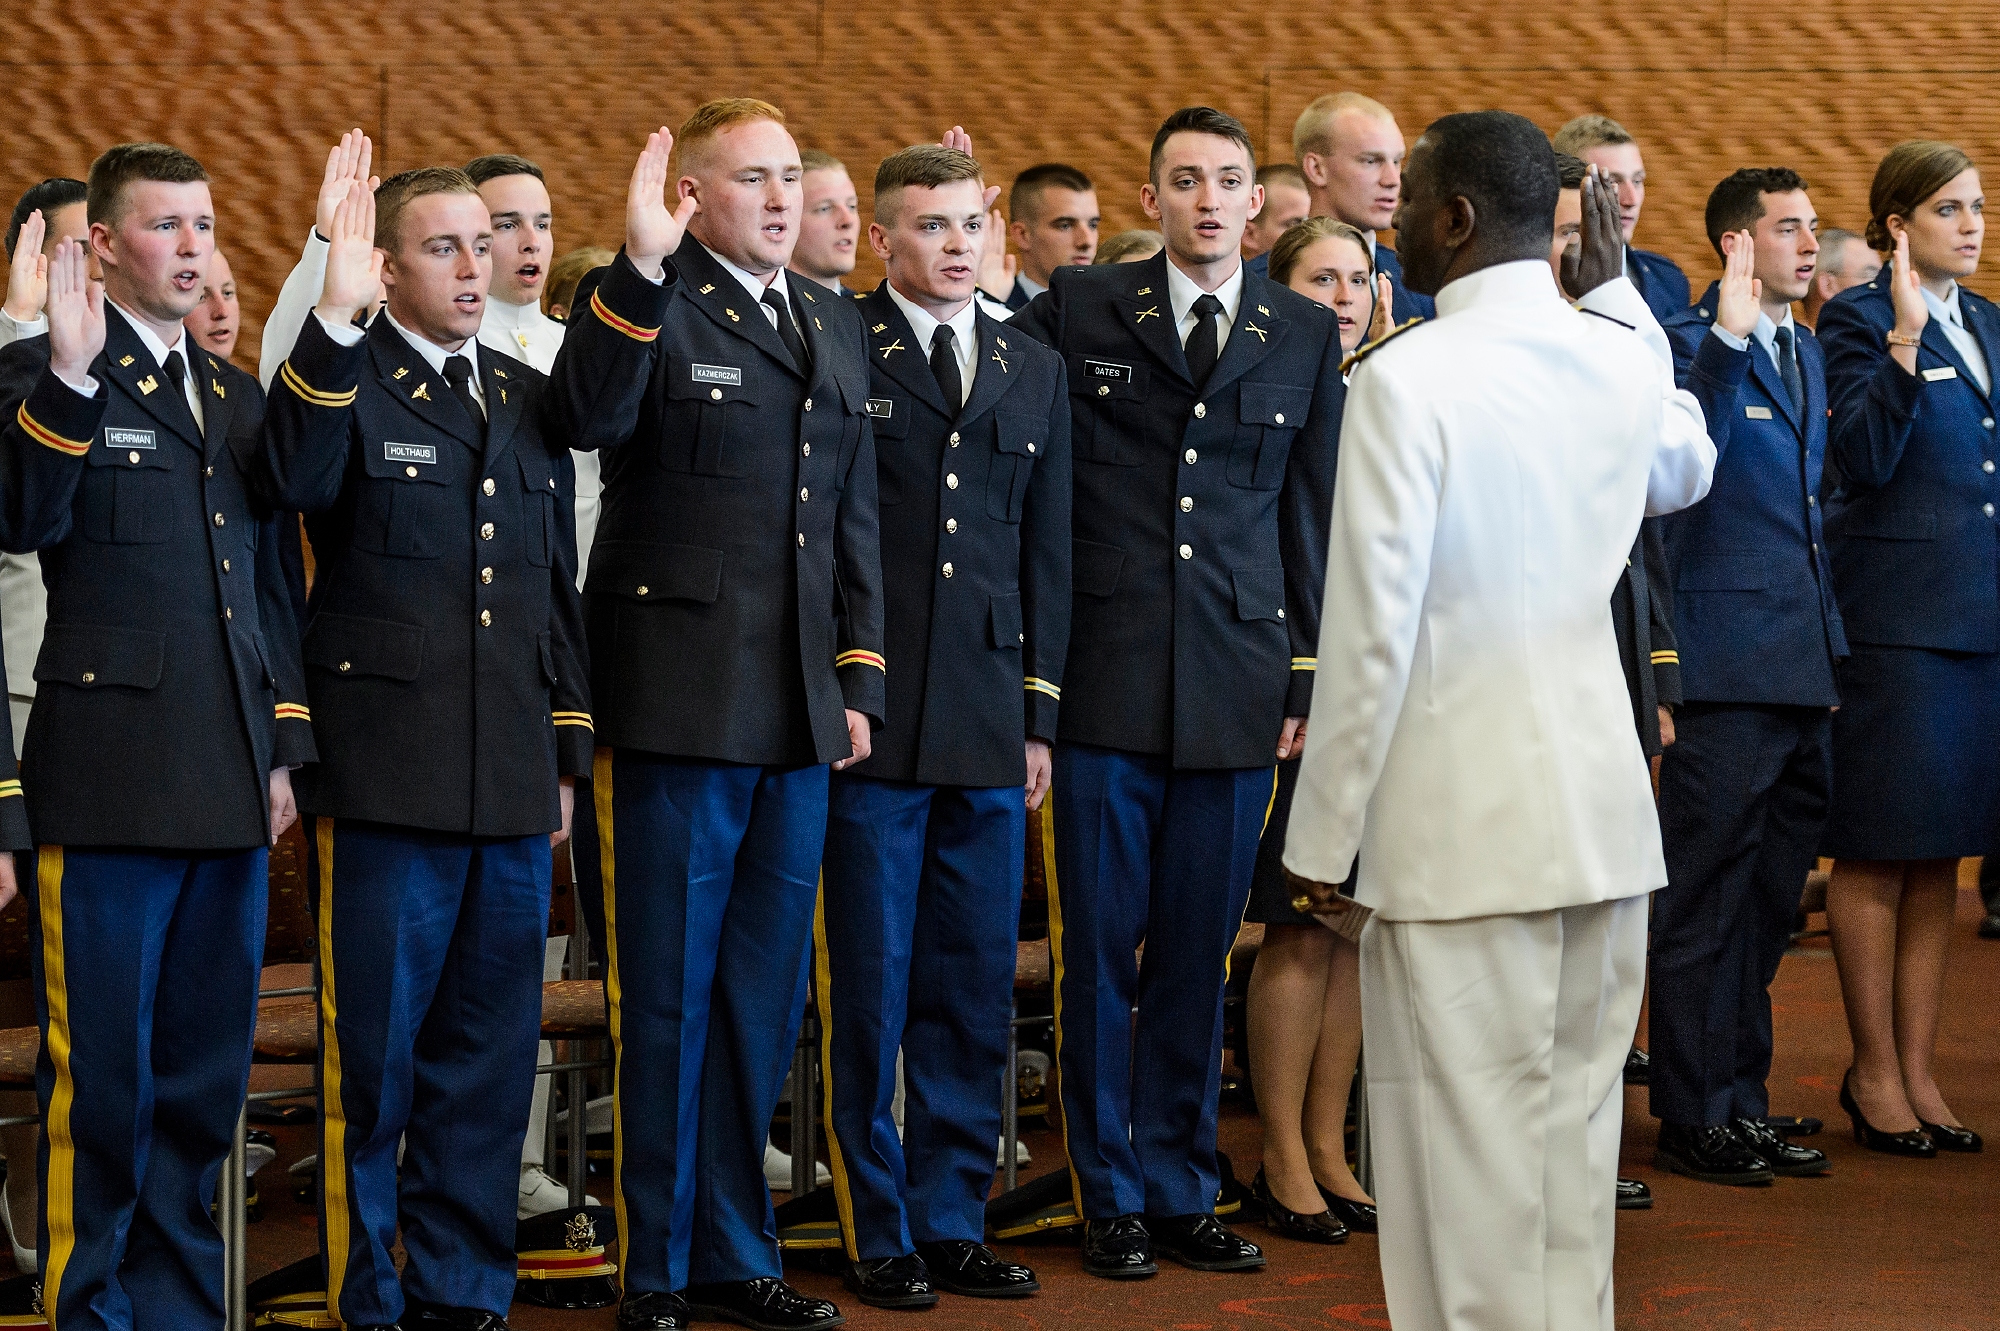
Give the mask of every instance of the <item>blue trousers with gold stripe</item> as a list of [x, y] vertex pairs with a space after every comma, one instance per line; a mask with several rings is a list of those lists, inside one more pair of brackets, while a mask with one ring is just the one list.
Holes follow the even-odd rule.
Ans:
[[1216, 1151], [1223, 994], [1229, 953], [1248, 902], [1258, 844], [1274, 796], [1274, 769], [1175, 770], [1167, 758], [1059, 742], [1054, 753], [1053, 788], [1056, 874], [1049, 881], [1051, 945], [1056, 978], [1062, 1121], [1079, 1211], [1090, 1220], [1134, 1213], [1163, 1217], [1213, 1212], [1219, 1185]]
[[63, 1331], [181, 1331], [225, 1324], [222, 1238], [209, 1210], [247, 1089], [267, 908], [267, 849], [200, 854], [44, 846], [31, 884], [33, 967], [42, 1040], [36, 1084], [45, 1126], [41, 1160], [42, 1225], [39, 1246], [45, 1306]]
[[763, 1151], [803, 1014], [805, 968], [826, 826], [828, 766], [768, 767], [668, 758], [625, 749], [600, 748], [595, 760], [593, 784], [608, 956], [607, 989], [616, 1052], [614, 1168], [625, 1292], [676, 1292], [690, 1283], [733, 1282], [781, 1274], [774, 1219], [762, 1170]]
[[[395, 1323], [408, 1300], [505, 1314], [514, 1294], [517, 1182], [536, 1066], [552, 855], [546, 835], [493, 839], [321, 817], [312, 837], [321, 965], [322, 1155], [321, 1233], [328, 1274], [327, 1304], [349, 1324]], [[400, 1223], [407, 1260], [400, 1281], [391, 1254]]]
[[[931, 786], [836, 774], [832, 779], [816, 942], [828, 1123], [840, 1217], [850, 1259], [865, 1260], [909, 1254], [914, 1241], [982, 1240], [1002, 1111], [1001, 1098], [1016, 952], [1025, 837], [1023, 789]], [[903, 1053], [906, 1094], [904, 1133], [900, 1141], [892, 1115], [898, 1049]]]

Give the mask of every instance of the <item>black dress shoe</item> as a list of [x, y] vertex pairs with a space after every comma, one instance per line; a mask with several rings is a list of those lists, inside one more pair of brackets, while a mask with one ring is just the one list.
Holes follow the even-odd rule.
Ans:
[[1749, 1150], [1766, 1164], [1774, 1175], [1790, 1177], [1807, 1177], [1825, 1175], [1832, 1171], [1824, 1152], [1795, 1144], [1770, 1129], [1761, 1119], [1737, 1118], [1732, 1125], [1737, 1137]]
[[913, 1254], [851, 1262], [843, 1273], [843, 1282], [865, 1305], [890, 1309], [923, 1309], [935, 1306], [940, 1301], [930, 1281], [924, 1260]]
[[1983, 918], [1977, 928], [1977, 936], [1983, 939], [2000, 939], [2000, 912], [1989, 912]]
[[763, 1277], [750, 1280], [689, 1286], [681, 1293], [695, 1320], [726, 1320], [760, 1331], [815, 1331], [842, 1325], [846, 1320], [833, 1302], [805, 1296], [777, 1277]]
[[1334, 1218], [1344, 1224], [1351, 1232], [1378, 1233], [1377, 1207], [1372, 1203], [1355, 1201], [1342, 1197], [1315, 1181], [1315, 1185]]
[[1021, 1264], [1005, 1261], [983, 1244], [962, 1240], [918, 1242], [915, 1248], [929, 1270], [931, 1283], [935, 1288], [965, 1297], [1004, 1298], [1024, 1297], [1039, 1292], [1040, 1286], [1033, 1269]]
[[1778, 1136], [1789, 1138], [1815, 1136], [1823, 1130], [1823, 1124], [1819, 1118], [1808, 1116], [1766, 1115], [1760, 1121]]
[[1701, 1181], [1734, 1186], [1769, 1186], [1774, 1178], [1771, 1168], [1739, 1140], [1730, 1125], [1690, 1126], [1661, 1122], [1654, 1160], [1657, 1167]]
[[1100, 1220], [1086, 1219], [1083, 1240], [1084, 1270], [1089, 1274], [1108, 1279], [1133, 1279], [1151, 1277], [1157, 1273], [1158, 1268], [1153, 1256], [1151, 1236], [1142, 1217], [1135, 1214]]
[[1623, 1081], [1625, 1085], [1649, 1085], [1650, 1077], [1650, 1059], [1647, 1051], [1634, 1046], [1629, 1052], [1624, 1068]]
[[638, 1292], [626, 1294], [619, 1304], [616, 1320], [617, 1331], [685, 1331], [693, 1322], [692, 1312], [679, 1294], [665, 1292]]
[[1192, 1269], [1203, 1271], [1251, 1270], [1261, 1268], [1266, 1264], [1264, 1255], [1258, 1246], [1236, 1235], [1210, 1213], [1148, 1219], [1156, 1247], [1175, 1260]]
[[1330, 1206], [1315, 1213], [1301, 1213], [1292, 1211], [1276, 1199], [1269, 1186], [1266, 1172], [1261, 1167], [1252, 1184], [1252, 1195], [1261, 1208], [1266, 1227], [1283, 1236], [1307, 1242], [1332, 1245], [1345, 1242], [1348, 1236], [1348, 1228], [1333, 1215]]
[[1852, 1073], [1851, 1067], [1843, 1077], [1839, 1101], [1842, 1108], [1849, 1116], [1857, 1143], [1872, 1151], [1911, 1158], [1935, 1158], [1938, 1148], [1921, 1127], [1916, 1130], [1892, 1133], [1877, 1129], [1867, 1121], [1851, 1092], [1850, 1081]]
[[1983, 1149], [1983, 1140], [1978, 1132], [1959, 1126], [1934, 1124], [1920, 1120], [1923, 1131], [1932, 1141], [1937, 1150], [1958, 1153], [1980, 1153]]
[[481, 1309], [461, 1308], [410, 1300], [400, 1321], [403, 1331], [511, 1331], [503, 1316]]
[[1649, 1186], [1642, 1181], [1620, 1177], [1616, 1182], [1616, 1208], [1620, 1210], [1635, 1210], [1652, 1209], [1653, 1199]]

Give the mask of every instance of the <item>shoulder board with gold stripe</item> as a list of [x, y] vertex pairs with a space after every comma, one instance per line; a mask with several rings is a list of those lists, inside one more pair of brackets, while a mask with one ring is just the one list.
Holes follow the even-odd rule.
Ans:
[[1341, 363], [1342, 374], [1348, 373], [1366, 357], [1392, 340], [1424, 321], [1422, 316], [1415, 316], [1383, 336], [1358, 348]]

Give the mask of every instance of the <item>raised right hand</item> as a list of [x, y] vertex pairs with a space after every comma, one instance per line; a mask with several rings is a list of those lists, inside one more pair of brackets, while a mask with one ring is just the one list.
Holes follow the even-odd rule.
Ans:
[[356, 182], [364, 182], [371, 192], [379, 183], [379, 178], [368, 175], [372, 157], [372, 141], [357, 127], [345, 133], [338, 144], [330, 150], [316, 205], [315, 227], [321, 237], [331, 241], [335, 212]]
[[376, 206], [373, 191], [358, 180], [350, 182], [348, 195], [336, 208], [325, 234], [330, 244], [317, 314], [331, 324], [344, 325], [351, 322], [357, 312], [372, 302], [380, 291], [383, 255], [374, 245]]
[[51, 368], [66, 382], [80, 386], [89, 377], [90, 368], [105, 345], [105, 320], [103, 286], [90, 280], [88, 252], [82, 242], [65, 237], [49, 265], [47, 311], [49, 326]]
[[991, 199], [981, 235], [976, 285], [993, 299], [1003, 302], [1012, 291], [1018, 269], [1018, 258], [1007, 253], [1007, 230], [1005, 220], [997, 209], [990, 208]]
[[1895, 331], [1899, 336], [1920, 337], [1930, 318], [1929, 308], [1923, 298], [1921, 279], [1909, 257], [1908, 232], [1898, 229], [1895, 236], [1896, 244], [1892, 255], [1890, 287], [1895, 319]]
[[1754, 277], [1754, 238], [1749, 230], [1723, 234], [1724, 269], [1719, 288], [1716, 324], [1737, 338], [1748, 338], [1756, 327], [1761, 311], [1761, 281]]
[[628, 259], [645, 277], [656, 278], [662, 274], [664, 258], [678, 249], [689, 221], [699, 209], [698, 201], [692, 194], [680, 200], [677, 207], [670, 212], [665, 201], [673, 137], [665, 126], [650, 135], [631, 176], [628, 191], [625, 250]]
[[36, 208], [22, 224], [11, 263], [4, 308], [5, 312], [19, 323], [28, 323], [39, 316], [46, 301], [48, 289], [48, 259], [42, 252], [46, 234], [46, 223], [41, 210]]

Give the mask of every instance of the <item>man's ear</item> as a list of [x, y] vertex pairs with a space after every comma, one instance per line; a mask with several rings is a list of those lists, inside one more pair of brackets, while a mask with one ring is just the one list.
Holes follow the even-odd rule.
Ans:
[[1318, 153], [1306, 153], [1299, 160], [1299, 168], [1311, 186], [1318, 188], [1325, 188], [1329, 175], [1324, 157]]
[[1476, 210], [1469, 199], [1461, 195], [1454, 195], [1444, 209], [1445, 237], [1447, 245], [1455, 250], [1470, 243], [1474, 236], [1477, 223]]

